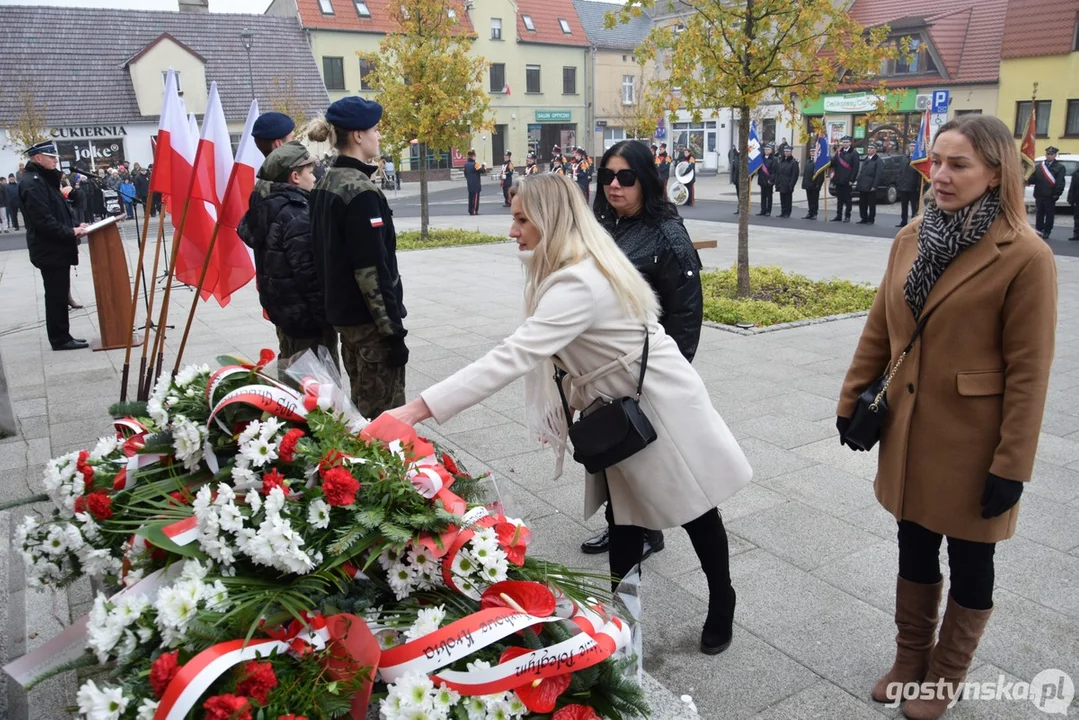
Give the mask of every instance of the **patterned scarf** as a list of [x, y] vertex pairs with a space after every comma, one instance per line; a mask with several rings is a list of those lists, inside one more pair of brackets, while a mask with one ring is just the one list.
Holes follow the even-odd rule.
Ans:
[[980, 240], [995, 220], [1000, 210], [999, 188], [992, 188], [980, 199], [956, 213], [947, 213], [939, 209], [932, 200], [927, 201], [918, 236], [918, 254], [907, 277], [904, 288], [905, 298], [916, 319], [920, 316], [931, 290], [949, 265], [960, 253]]

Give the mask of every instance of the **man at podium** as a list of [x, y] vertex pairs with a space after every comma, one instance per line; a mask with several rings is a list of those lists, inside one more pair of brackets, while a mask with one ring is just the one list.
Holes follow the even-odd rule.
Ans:
[[78, 238], [86, 234], [86, 224], [75, 225], [67, 202], [61, 191], [61, 173], [58, 168], [59, 157], [56, 145], [51, 141], [43, 141], [32, 146], [26, 151], [29, 158], [18, 190], [26, 227], [27, 241], [31, 262], [41, 273], [44, 285], [47, 334], [53, 350], [73, 350], [87, 348], [89, 344], [85, 340], [73, 338], [69, 330], [68, 304], [71, 266], [78, 265]]

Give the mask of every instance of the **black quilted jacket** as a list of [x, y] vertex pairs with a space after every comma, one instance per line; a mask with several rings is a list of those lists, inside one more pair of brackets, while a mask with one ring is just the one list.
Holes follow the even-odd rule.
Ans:
[[314, 264], [308, 196], [307, 191], [287, 183], [273, 183], [269, 195], [263, 198], [257, 192], [252, 194], [249, 209], [239, 227], [240, 238], [254, 251], [258, 289], [261, 303], [270, 320], [287, 334], [299, 338], [318, 337], [327, 325], [323, 295]]

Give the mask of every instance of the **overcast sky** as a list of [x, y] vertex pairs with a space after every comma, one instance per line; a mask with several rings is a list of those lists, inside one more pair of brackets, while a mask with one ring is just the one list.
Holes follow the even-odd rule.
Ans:
[[[26, 0], [0, 0], [0, 5], [32, 5], [103, 8], [151, 10], [177, 10], [177, 0], [37, 0], [33, 2]], [[210, 0], [210, 12], [254, 13], [261, 15], [269, 5], [271, 0]]]

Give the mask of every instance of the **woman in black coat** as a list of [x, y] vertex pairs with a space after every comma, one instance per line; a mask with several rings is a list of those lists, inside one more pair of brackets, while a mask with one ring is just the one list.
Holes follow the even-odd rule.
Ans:
[[267, 157], [260, 174], [271, 182], [268, 194], [252, 193], [249, 209], [238, 228], [239, 236], [254, 252], [259, 298], [267, 316], [276, 327], [280, 345], [278, 372], [281, 381], [287, 381], [286, 369], [292, 356], [320, 346], [328, 348], [336, 366], [338, 362], [338, 337], [333, 327], [327, 322], [324, 297], [315, 267], [308, 194], [315, 184], [313, 169], [314, 161], [300, 142], [289, 142], [276, 149]]

